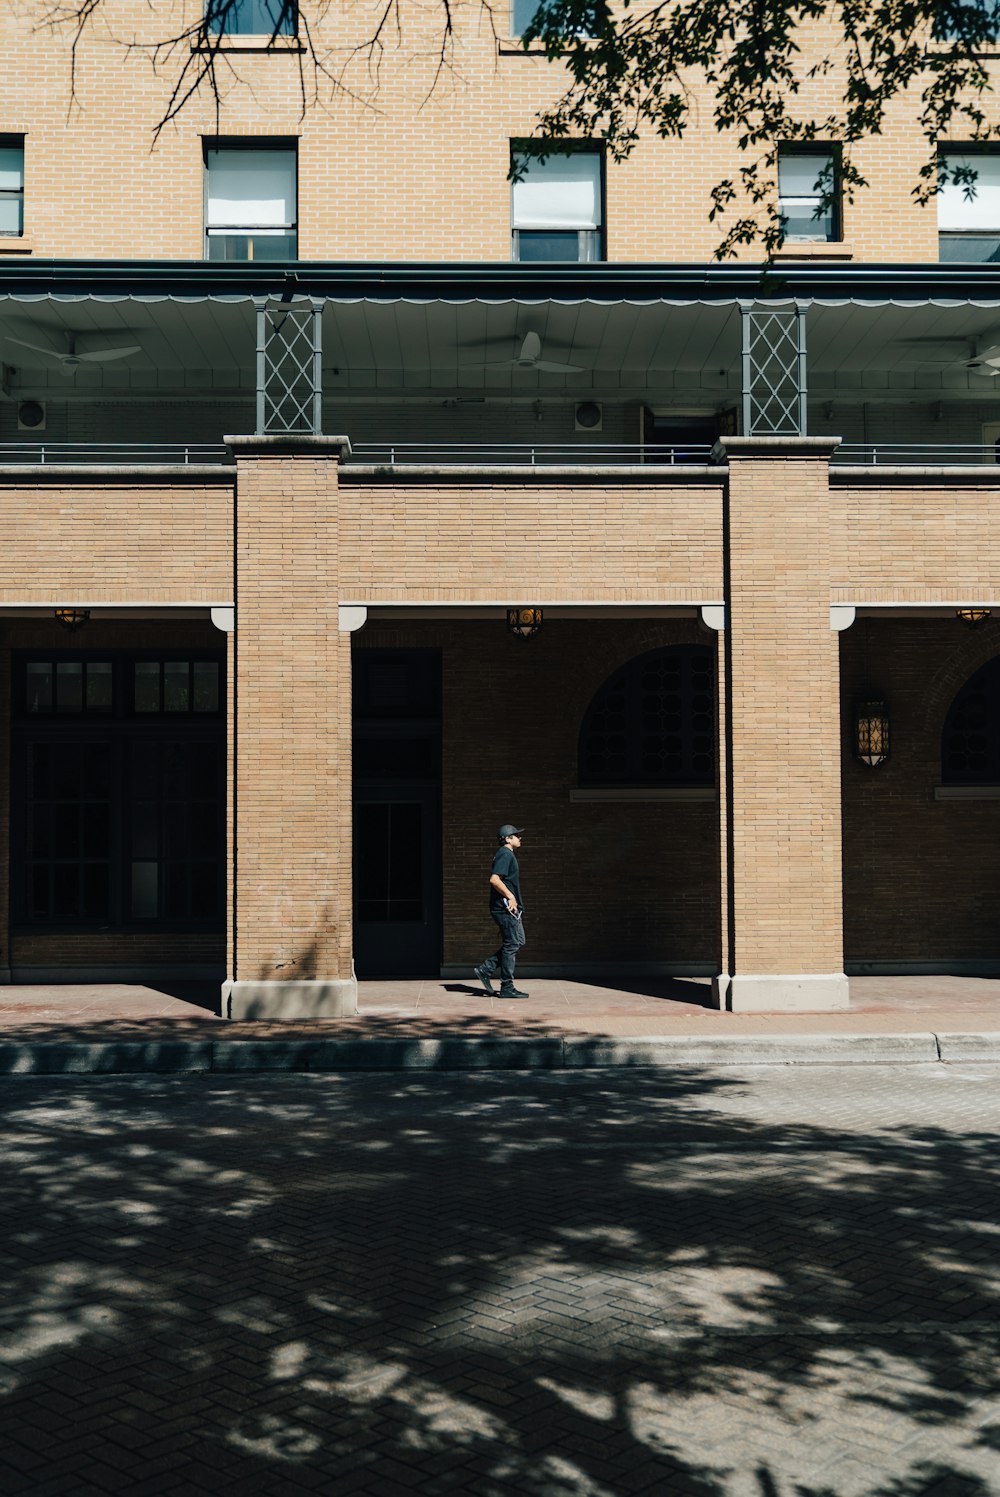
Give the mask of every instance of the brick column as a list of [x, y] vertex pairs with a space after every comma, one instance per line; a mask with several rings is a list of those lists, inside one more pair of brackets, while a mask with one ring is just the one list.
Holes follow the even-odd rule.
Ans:
[[298, 437], [227, 437], [236, 457], [233, 825], [234, 843], [231, 888], [230, 975], [224, 989], [224, 1011], [231, 1018], [291, 1018], [344, 1015], [357, 1011], [352, 955], [351, 688], [350, 636], [338, 629], [338, 466], [346, 438]]
[[823, 1010], [847, 1007], [849, 989], [843, 967], [839, 668], [838, 639], [830, 624], [829, 458], [836, 439], [723, 438], [729, 461], [725, 524], [726, 602], [723, 763], [729, 767], [722, 786], [727, 966], [716, 985], [719, 1004], [738, 1010]]
[[11, 726], [10, 703], [10, 651], [4, 638], [0, 651], [0, 985], [8, 984], [12, 981], [10, 952], [10, 800], [10, 748]]

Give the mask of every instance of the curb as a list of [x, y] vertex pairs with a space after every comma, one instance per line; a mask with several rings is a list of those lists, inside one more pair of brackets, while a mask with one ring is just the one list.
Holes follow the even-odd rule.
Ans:
[[0, 1041], [0, 1075], [23, 1076], [280, 1072], [417, 1071], [641, 1069], [711, 1066], [1000, 1062], [1000, 1033], [919, 1033], [839, 1034], [704, 1037], [700, 1036], [491, 1038], [462, 1037], [375, 1039], [364, 1038], [246, 1039], [135, 1041]]

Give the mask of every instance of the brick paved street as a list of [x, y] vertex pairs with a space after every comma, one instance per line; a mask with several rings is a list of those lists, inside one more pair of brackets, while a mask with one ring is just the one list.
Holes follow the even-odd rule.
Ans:
[[668, 1497], [983, 1497], [1000, 1492], [1000, 1091], [995, 1067], [935, 1065], [596, 1073], [209, 1076], [7, 1080], [1, 1097], [4, 1303], [0, 1353], [0, 1493], [12, 1494], [171, 1493], [485, 1494], [489, 1497]]

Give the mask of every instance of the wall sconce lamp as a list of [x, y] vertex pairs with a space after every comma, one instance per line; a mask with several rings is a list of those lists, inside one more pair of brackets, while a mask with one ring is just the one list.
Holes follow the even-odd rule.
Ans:
[[64, 628], [73, 633], [83, 627], [90, 620], [90, 610], [82, 608], [55, 608], [54, 617]]
[[507, 609], [506, 617], [508, 631], [518, 637], [524, 639], [530, 638], [541, 629], [543, 621], [543, 610], [539, 607], [517, 607]]
[[983, 607], [965, 607], [956, 610], [956, 617], [972, 629], [991, 617], [991, 609]]
[[857, 759], [873, 768], [886, 760], [890, 752], [890, 722], [886, 700], [863, 700], [856, 704], [854, 714], [854, 752]]

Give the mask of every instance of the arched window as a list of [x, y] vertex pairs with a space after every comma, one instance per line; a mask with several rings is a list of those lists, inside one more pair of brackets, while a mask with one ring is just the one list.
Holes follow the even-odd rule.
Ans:
[[714, 786], [716, 760], [714, 657], [710, 646], [680, 645], [651, 651], [631, 660], [600, 687], [586, 712], [580, 735], [578, 769], [580, 786]]
[[942, 737], [942, 781], [947, 784], [1000, 784], [1000, 657], [996, 657], [976, 672], [963, 686], [954, 699], [946, 717]]

